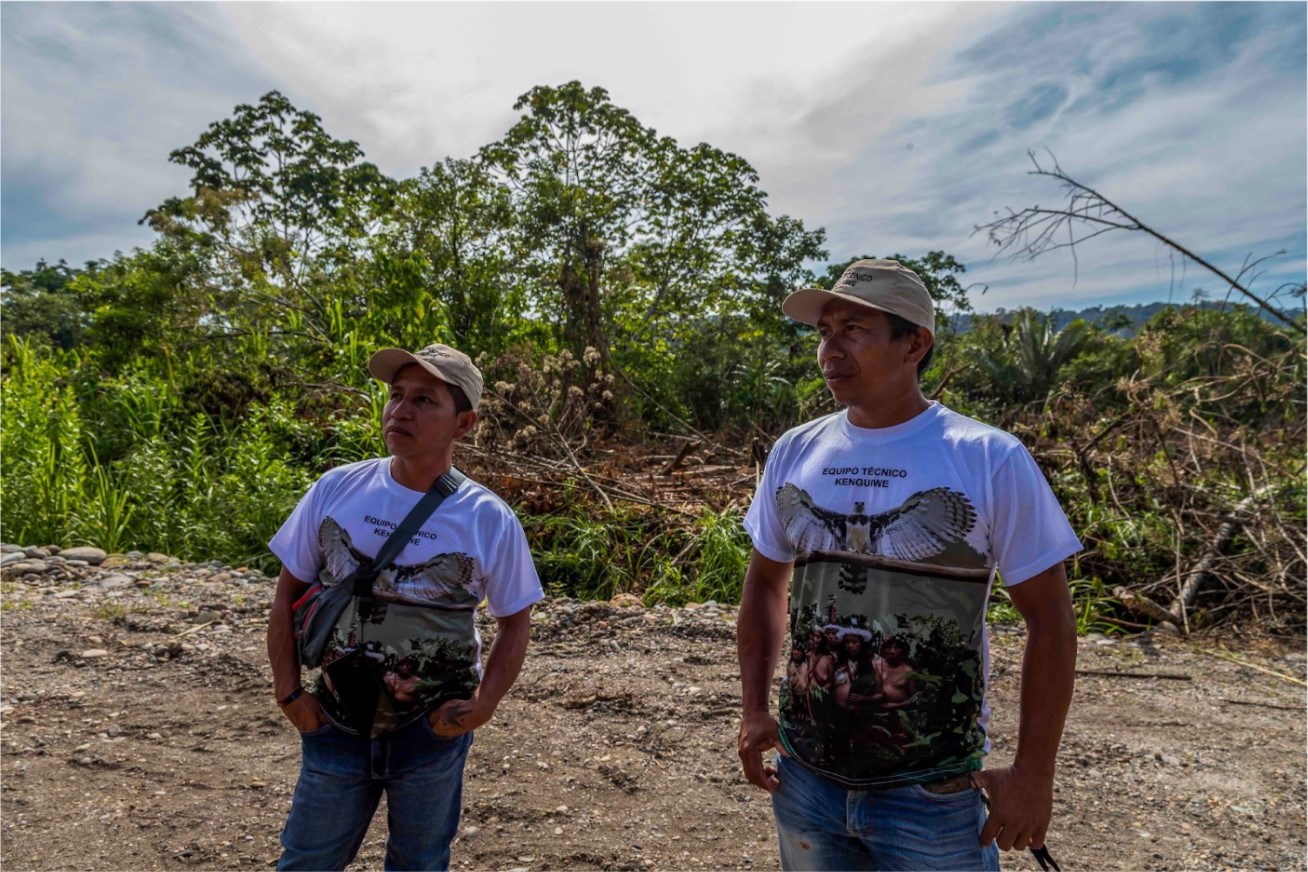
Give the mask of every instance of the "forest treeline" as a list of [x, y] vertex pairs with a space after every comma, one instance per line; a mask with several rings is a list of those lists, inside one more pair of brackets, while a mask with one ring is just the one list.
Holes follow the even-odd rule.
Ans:
[[856, 256], [892, 256], [920, 272], [938, 303], [937, 354], [923, 381], [928, 395], [1019, 435], [1041, 463], [1088, 548], [1071, 569], [1083, 626], [1130, 629], [1152, 623], [1148, 606], [1161, 606], [1183, 630], [1241, 618], [1299, 634], [1304, 628], [1305, 360], [1301, 335], [1240, 305], [1166, 307], [1130, 336], [1114, 320], [1064, 322], [1027, 308], [1000, 317], [973, 312], [960, 263], [945, 252], [828, 252], [823, 230], [772, 212], [748, 161], [704, 143], [687, 148], [645, 126], [596, 87], [535, 87], [514, 104], [520, 116], [503, 137], [468, 157], [435, 162], [411, 178], [391, 179], [366, 160], [358, 143], [332, 138], [317, 118], [274, 92], [218, 121], [168, 159], [191, 172], [190, 186], [141, 217], [156, 234], [150, 246], [77, 267], [61, 262], [3, 274], [2, 538], [7, 542], [97, 545], [272, 567], [264, 544], [312, 480], [329, 466], [378, 454], [382, 392], [363, 366], [376, 348], [446, 342], [476, 355], [488, 382], [482, 422], [462, 464], [507, 482], [552, 592], [605, 597], [624, 590], [669, 602], [736, 598], [749, 548], [738, 521], [754, 479], [731, 475], [678, 508], [657, 497], [654, 476], [750, 467], [780, 431], [833, 408], [815, 364], [816, 334], [780, 315], [779, 303], [795, 286], [829, 285]]

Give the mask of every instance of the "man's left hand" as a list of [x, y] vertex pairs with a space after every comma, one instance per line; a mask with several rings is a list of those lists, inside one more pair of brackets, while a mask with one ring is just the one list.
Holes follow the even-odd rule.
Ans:
[[428, 715], [429, 723], [436, 735], [445, 738], [454, 738], [476, 729], [488, 722], [493, 714], [493, 710], [487, 710], [478, 700], [449, 700]]
[[987, 846], [993, 841], [1004, 851], [1043, 847], [1052, 812], [1053, 777], [1026, 772], [1016, 766], [984, 770], [973, 773], [974, 782], [987, 792], [990, 802], [989, 814], [980, 834], [981, 846]]

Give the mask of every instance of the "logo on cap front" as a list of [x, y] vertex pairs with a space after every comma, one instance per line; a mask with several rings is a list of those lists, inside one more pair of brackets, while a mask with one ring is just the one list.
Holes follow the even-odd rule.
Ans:
[[846, 286], [851, 288], [856, 287], [859, 282], [868, 282], [877, 280], [875, 274], [860, 271], [853, 269], [849, 269], [843, 274], [836, 286], [841, 287]]

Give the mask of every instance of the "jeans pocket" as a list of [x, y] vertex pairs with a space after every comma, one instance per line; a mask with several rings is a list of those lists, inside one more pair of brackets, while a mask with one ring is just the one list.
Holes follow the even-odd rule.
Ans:
[[977, 791], [964, 776], [957, 777], [938, 782], [934, 782], [928, 785], [918, 784], [911, 785], [910, 789], [915, 796], [933, 803], [955, 805], [965, 805], [977, 802]]
[[325, 735], [333, 729], [332, 721], [328, 720], [321, 725], [313, 730], [299, 732], [302, 737], [313, 737]]
[[919, 783], [921, 787], [929, 793], [936, 795], [948, 795], [966, 791], [974, 786], [969, 774], [962, 774], [930, 782]]

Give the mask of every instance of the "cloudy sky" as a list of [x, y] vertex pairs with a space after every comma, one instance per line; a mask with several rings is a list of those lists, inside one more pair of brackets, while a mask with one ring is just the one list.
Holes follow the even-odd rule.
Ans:
[[1067, 172], [1233, 274], [1247, 260], [1283, 250], [1253, 286], [1264, 294], [1305, 279], [1308, 142], [1305, 5], [1301, 3], [180, 3], [3, 3], [0, 9], [0, 262], [10, 270], [30, 268], [39, 258], [77, 263], [150, 244], [151, 233], [135, 223], [149, 207], [186, 190], [188, 174], [166, 162], [169, 150], [192, 143], [207, 125], [274, 88], [322, 117], [329, 134], [356, 141], [383, 171], [401, 178], [448, 156], [463, 157], [501, 136], [514, 120], [513, 100], [533, 86], [578, 80], [604, 89], [642, 122], [689, 145], [702, 141], [742, 155], [757, 168], [773, 209], [827, 229], [831, 258], [945, 250], [967, 264], [976, 307], [1064, 307], [1188, 298], [1197, 288], [1221, 296], [1220, 282], [1139, 233], [1101, 237], [1079, 249], [1079, 270], [1064, 252], [1029, 263], [998, 260], [974, 227], [1005, 206], [1054, 205], [1062, 199], [1055, 184], [1028, 176], [1028, 150], [1052, 151]]

